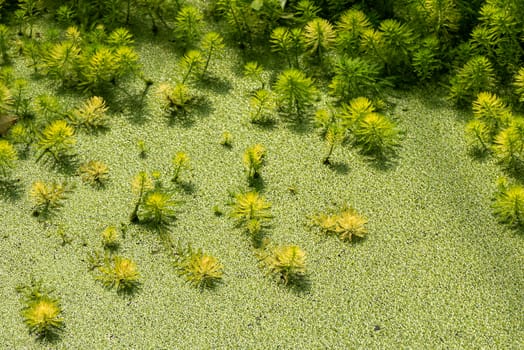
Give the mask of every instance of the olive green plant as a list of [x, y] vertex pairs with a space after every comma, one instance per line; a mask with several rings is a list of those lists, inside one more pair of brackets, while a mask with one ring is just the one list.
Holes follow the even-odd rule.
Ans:
[[234, 219], [238, 227], [243, 227], [256, 242], [261, 231], [269, 225], [269, 221], [272, 217], [271, 212], [270, 214], [271, 204], [265, 198], [256, 191], [251, 191], [249, 192], [242, 192], [234, 194], [233, 200], [231, 203], [230, 217]]
[[255, 144], [244, 151], [243, 155], [242, 160], [247, 177], [249, 183], [251, 184], [260, 177], [260, 173], [261, 169], [264, 164], [266, 151], [264, 147], [260, 144]]
[[29, 194], [30, 197], [35, 206], [33, 213], [36, 217], [41, 215], [45, 216], [59, 209], [63, 206], [63, 202], [68, 198], [68, 194], [72, 191], [72, 187], [65, 182], [59, 183], [54, 181], [50, 182], [37, 181], [32, 184]]
[[321, 18], [315, 18], [310, 21], [304, 26], [303, 33], [305, 46], [309, 54], [317, 58], [320, 64], [322, 64], [322, 59], [325, 53], [334, 45], [336, 37], [336, 33], [331, 23], [325, 19]]
[[118, 229], [114, 226], [107, 226], [101, 233], [101, 238], [104, 248], [111, 250], [116, 250], [119, 245], [120, 234]]
[[203, 16], [201, 12], [197, 7], [190, 5], [186, 5], [179, 10], [175, 19], [175, 24], [174, 33], [176, 40], [180, 42], [182, 47], [186, 48], [192, 46], [199, 38], [201, 34]]
[[163, 111], [171, 116], [175, 116], [179, 114], [185, 115], [190, 111], [192, 106], [196, 99], [196, 96], [186, 84], [179, 83], [174, 86], [168, 83], [161, 83], [157, 90], [157, 94], [160, 99], [161, 108]]
[[201, 51], [195, 50], [189, 50], [183, 57], [180, 62], [180, 68], [183, 73], [183, 77], [180, 83], [184, 84], [188, 79], [198, 79], [202, 77], [203, 71], [205, 64], [205, 59], [204, 59]]
[[287, 69], [278, 75], [277, 79], [273, 87], [274, 91], [278, 94], [277, 100], [279, 105], [285, 112], [296, 116], [299, 118], [303, 118], [303, 113], [305, 113], [308, 106], [312, 104], [312, 102], [315, 97], [317, 90], [311, 78], [307, 77], [302, 71], [295, 69]]
[[379, 50], [381, 59], [384, 61], [386, 69], [387, 75], [399, 74], [411, 71], [410, 64], [410, 54], [416, 47], [417, 36], [414, 31], [410, 28], [408, 24], [402, 23], [394, 19], [386, 19], [380, 23], [379, 27], [380, 35]]
[[328, 151], [326, 155], [323, 159], [323, 164], [327, 165], [331, 164], [330, 158], [336, 146], [342, 144], [346, 138], [346, 129], [343, 125], [341, 121], [337, 116], [325, 109], [321, 109], [316, 111], [315, 118], [315, 125], [324, 139], [328, 145]]
[[285, 245], [266, 248], [265, 250], [258, 253], [259, 258], [261, 262], [268, 270], [268, 274], [275, 276], [278, 280], [280, 282], [286, 285], [299, 283], [305, 277], [306, 271], [306, 254], [298, 245]]
[[466, 135], [471, 146], [477, 151], [485, 152], [489, 150], [494, 138], [502, 129], [507, 127], [513, 118], [511, 110], [506, 103], [495, 94], [488, 92], [479, 92], [472, 104], [474, 118], [466, 124]]
[[188, 283], [199, 289], [212, 288], [222, 281], [223, 275], [223, 266], [218, 259], [211, 255], [204, 253], [201, 249], [195, 250], [189, 245], [183, 250], [179, 244], [176, 256], [175, 266], [180, 276], [184, 277]]
[[364, 238], [368, 232], [366, 225], [368, 221], [365, 217], [358, 213], [355, 209], [345, 204], [342, 208], [326, 213], [321, 213], [313, 216], [311, 220], [311, 226], [318, 228], [323, 233], [329, 235], [336, 235], [341, 240], [351, 242], [353, 237]]
[[104, 162], [92, 160], [79, 166], [78, 171], [82, 180], [87, 183], [93, 186], [97, 187], [101, 187], [105, 185], [109, 179], [109, 167]]
[[10, 42], [10, 37], [9, 28], [3, 24], [0, 24], [0, 54], [1, 64], [5, 64], [10, 62], [10, 56], [9, 52], [11, 47]]
[[524, 228], [524, 186], [517, 184], [510, 184], [507, 179], [503, 178], [498, 180], [498, 189], [494, 196], [493, 209], [494, 214], [500, 222], [507, 224], [511, 227], [519, 229]]
[[180, 176], [183, 169], [189, 170], [191, 168], [190, 165], [190, 159], [186, 152], [177, 152], [173, 157], [172, 159], [173, 173], [171, 180], [171, 181], [176, 183], [181, 181], [180, 180]]
[[100, 274], [96, 279], [100, 281], [106, 288], [115, 288], [119, 292], [132, 292], [139, 286], [140, 282], [139, 283], [140, 275], [136, 263], [130, 259], [119, 256], [116, 256], [111, 259], [107, 259], [104, 265], [98, 267], [98, 271]]
[[211, 58], [219, 53], [224, 49], [225, 45], [224, 45], [222, 36], [216, 32], [207, 32], [203, 37], [200, 43], [201, 48], [203, 53], [205, 57], [205, 61], [204, 65], [202, 69], [202, 76], [206, 75]]
[[299, 68], [299, 57], [303, 54], [305, 47], [304, 37], [301, 28], [276, 27], [271, 33], [270, 38], [270, 46], [272, 51], [277, 53], [286, 59], [289, 68]]
[[28, 328], [30, 333], [36, 335], [37, 338], [44, 340], [50, 340], [61, 333], [65, 326], [64, 320], [61, 316], [62, 312], [62, 308], [58, 299], [51, 296], [52, 291], [44, 289], [41, 281], [32, 281], [29, 285], [17, 286], [16, 291], [21, 294], [21, 298], [24, 305], [21, 312], [24, 322]]
[[[42, 0], [18, 0], [18, 9], [14, 13], [15, 21], [19, 23], [19, 34], [27, 35], [31, 39], [33, 35], [33, 28], [36, 21], [44, 9], [44, 5]], [[27, 34], [26, 30], [30, 30]]]
[[226, 20], [230, 28], [233, 28], [235, 35], [235, 39], [239, 41], [241, 48], [251, 44], [253, 40], [252, 35], [253, 29], [250, 27], [253, 19], [250, 3], [239, 0], [216, 0], [216, 10], [219, 15]]
[[220, 144], [225, 147], [231, 148], [233, 144], [233, 135], [228, 131], [224, 131], [220, 140]]
[[259, 89], [264, 89], [266, 82], [264, 78], [264, 68], [259, 63], [254, 61], [249, 61], [251, 62], [247, 62], [244, 66], [243, 73], [244, 77], [247, 77], [251, 79], [260, 83], [261, 85]]
[[45, 127], [45, 128], [39, 136], [36, 145], [40, 153], [36, 160], [37, 163], [45, 155], [51, 155], [55, 161], [59, 162], [73, 154], [73, 147], [76, 143], [76, 139], [74, 135], [74, 129], [70, 126], [69, 126], [65, 120], [57, 120]]
[[[317, 18], [318, 14], [321, 10], [319, 6], [316, 5], [314, 1], [310, 0], [300, 0], [295, 4], [294, 9], [294, 21], [298, 24], [296, 25], [302, 26], [307, 23], [316, 18]], [[285, 3], [286, 1], [282, 1]]]
[[359, 96], [366, 96], [371, 97], [380, 93], [381, 88], [389, 85], [386, 80], [380, 79], [381, 73], [380, 67], [372, 62], [358, 57], [354, 58], [346, 57], [342, 57], [335, 63], [334, 70], [335, 74], [329, 86], [332, 95], [340, 101], [344, 101]]
[[400, 146], [401, 134], [400, 130], [391, 119], [380, 113], [372, 112], [365, 115], [356, 125], [352, 130], [353, 142], [358, 146], [364, 154], [371, 156], [377, 159], [386, 159], [393, 155], [398, 147]]
[[166, 229], [176, 217], [176, 209], [180, 204], [181, 202], [175, 200], [173, 194], [164, 190], [156, 189], [147, 193], [146, 193], [138, 212], [139, 222], [151, 224], [160, 230]]
[[95, 131], [107, 127], [109, 122], [108, 116], [107, 114], [108, 108], [103, 98], [98, 96], [93, 96], [82, 103], [81, 107], [74, 110], [69, 114], [69, 119], [72, 125], [78, 128], [83, 128], [89, 131]]
[[420, 46], [412, 53], [412, 65], [417, 77], [421, 80], [426, 81], [434, 77], [437, 71], [442, 68], [443, 64], [439, 56], [440, 44], [437, 38], [433, 36], [430, 36], [423, 39]]
[[372, 26], [367, 16], [363, 11], [353, 8], [352, 8], [343, 12], [336, 23], [336, 30], [337, 34], [335, 40], [338, 52], [343, 55], [354, 57], [361, 52], [360, 44], [363, 31], [371, 28]]
[[17, 153], [14, 147], [10, 142], [6, 140], [0, 139], [0, 179], [4, 180], [9, 176], [10, 172], [15, 166], [18, 159]]
[[493, 142], [494, 144], [492, 148], [495, 156], [504, 168], [516, 174], [522, 174], [524, 171], [524, 118], [519, 117], [515, 117], [507, 128], [501, 130], [499, 134], [494, 138]]
[[448, 97], [449, 99], [458, 105], [471, 102], [480, 92], [492, 90], [495, 86], [496, 79], [494, 70], [491, 62], [486, 57], [480, 56], [475, 56], [465, 63], [450, 80], [451, 85]]
[[144, 199], [144, 195], [149, 191], [153, 189], [153, 182], [150, 177], [145, 171], [140, 171], [133, 179], [131, 185], [132, 192], [136, 194], [137, 198], [135, 203], [134, 208], [130, 216], [130, 222], [134, 223], [138, 223], [140, 221], [138, 216], [138, 212], [141, 205]]
[[1, 114], [5, 114], [10, 113], [11, 109], [13, 105], [14, 101], [12, 94], [10, 90], [4, 83], [5, 82], [0, 82], [0, 112]]
[[257, 124], [268, 124], [274, 122], [274, 115], [276, 111], [276, 100], [273, 92], [269, 90], [265, 89], [260, 89], [255, 91], [252, 95], [249, 100], [250, 108], [250, 122]]

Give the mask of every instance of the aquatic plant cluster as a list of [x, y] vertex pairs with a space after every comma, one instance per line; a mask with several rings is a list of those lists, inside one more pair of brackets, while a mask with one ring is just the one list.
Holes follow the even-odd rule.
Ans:
[[[386, 167], [395, 162], [405, 137], [400, 116], [392, 114], [387, 95], [391, 88], [415, 84], [446, 84], [449, 102], [460, 108], [472, 108], [472, 117], [465, 127], [465, 135], [475, 156], [493, 156], [507, 176], [499, 179], [492, 204], [496, 219], [517, 231], [524, 229], [524, 119], [519, 115], [524, 105], [523, 3], [516, 0], [466, 3], [449, 0], [363, 2], [352, 7], [354, 1], [214, 0], [206, 2], [125, 0], [83, 1], [20, 0], [10, 3], [0, 1], [1, 19], [7, 24], [0, 24], [0, 183], [16, 182], [13, 174], [19, 162], [31, 161], [57, 176], [36, 181], [26, 191], [33, 204], [32, 216], [45, 225], [53, 222], [77, 185], [76, 177], [99, 192], [112, 185], [112, 165], [77, 152], [78, 135], [89, 135], [93, 141], [112, 126], [120, 95], [134, 101], [136, 109], [155, 108], [172, 123], [186, 123], [192, 112], [207, 101], [200, 88], [213, 79], [213, 62], [220, 60], [225, 49], [232, 48], [245, 55], [242, 75], [257, 86], [244, 100], [249, 111], [245, 121], [263, 129], [280, 124], [304, 131], [311, 124], [325, 144], [325, 156], [317, 161], [334, 170], [340, 147], [352, 147], [370, 165]], [[142, 277], [139, 266], [132, 258], [123, 256], [120, 247], [131, 224], [156, 235], [177, 274], [201, 292], [221, 286], [228, 270], [218, 258], [187, 242], [173, 241], [173, 228], [184, 207], [183, 193], [192, 189], [190, 148], [173, 153], [168, 172], [144, 169], [130, 178], [129, 221], [120, 223], [108, 222], [98, 236], [100, 245], [84, 259], [95, 280], [105, 288], [129, 295], [140, 291]], [[278, 242], [271, 238], [272, 204], [264, 193], [264, 168], [272, 153], [260, 142], [245, 148], [239, 161], [244, 171], [243, 185], [224, 199], [233, 230], [242, 231], [262, 269], [285, 288], [308, 289], [307, 253], [296, 243]], [[60, 303], [39, 281], [19, 288], [23, 304], [21, 315], [30, 332], [46, 341], [60, 334], [65, 326]], [[364, 243], [369, 233], [367, 216], [343, 198], [333, 198], [339, 206], [300, 218], [314, 231], [340, 239], [339, 244]], [[180, 55], [174, 74], [163, 81], [154, 81], [145, 74], [134, 41], [132, 22], [138, 22], [156, 35], [169, 38]], [[19, 78], [12, 62], [22, 62], [32, 71], [32, 78], [46, 80], [51, 92], [32, 97], [26, 78]], [[252, 59], [253, 53], [264, 50], [281, 63], [275, 71]], [[226, 130], [218, 141], [225, 151], [236, 146], [234, 135]], [[148, 144], [142, 139], [137, 144], [137, 159], [148, 159]], [[136, 96], [128, 92], [128, 83], [139, 81], [143, 87]], [[72, 106], [62, 98], [65, 91], [72, 91], [79, 98]], [[51, 28], [40, 34], [42, 23], [51, 23]], [[223, 215], [221, 207], [214, 206], [215, 215]]]

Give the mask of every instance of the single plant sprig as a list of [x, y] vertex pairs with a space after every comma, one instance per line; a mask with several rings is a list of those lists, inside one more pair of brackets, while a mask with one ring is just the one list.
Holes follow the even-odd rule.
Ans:
[[485, 56], [475, 56], [463, 65], [451, 79], [450, 92], [448, 98], [455, 103], [460, 105], [472, 101], [480, 92], [492, 90], [495, 86], [496, 79], [493, 67], [490, 61]]
[[524, 118], [519, 117], [515, 117], [507, 128], [501, 130], [499, 134], [494, 138], [492, 150], [499, 163], [508, 170], [518, 174], [524, 172]]
[[164, 229], [169, 226], [176, 217], [176, 209], [182, 202], [175, 200], [173, 194], [159, 190], [155, 190], [146, 194], [146, 195], [140, 206], [140, 209], [138, 213], [139, 222], [150, 223], [160, 230]]
[[322, 213], [315, 215], [311, 218], [311, 226], [316, 227], [323, 233], [329, 235], [334, 235], [338, 236], [340, 240], [351, 242], [354, 237], [364, 238], [368, 232], [366, 225], [368, 221], [365, 217], [358, 213], [355, 209], [350, 206], [345, 205], [341, 209], [326, 213]]
[[222, 281], [223, 275], [223, 265], [213, 256], [204, 253], [202, 249], [194, 250], [190, 245], [185, 249], [178, 249], [177, 260], [175, 266], [180, 276], [184, 277], [188, 283], [199, 289], [212, 288]]
[[114, 226], [107, 226], [101, 233], [102, 245], [103, 243], [104, 248], [106, 248], [110, 250], [114, 250], [118, 247], [119, 243], [120, 235], [118, 229]]
[[36, 160], [37, 163], [44, 155], [49, 154], [58, 162], [66, 156], [70, 156], [74, 145], [76, 144], [76, 139], [74, 136], [74, 129], [63, 120], [54, 121], [44, 129], [37, 142], [37, 147], [40, 153]]
[[359, 146], [364, 154], [372, 156], [378, 159], [384, 159], [389, 157], [394, 154], [396, 150], [400, 145], [401, 132], [399, 128], [388, 118], [384, 115], [376, 112], [372, 112], [365, 115], [355, 127], [352, 131], [354, 138], [354, 143]]
[[220, 139], [220, 144], [225, 147], [231, 148], [233, 143], [233, 138], [232, 134], [228, 131], [224, 131], [222, 134], [221, 141]]
[[93, 96], [87, 100], [78, 108], [72, 111], [69, 116], [69, 120], [74, 127], [84, 128], [89, 131], [95, 131], [107, 127], [109, 122], [107, 113], [108, 109], [103, 98], [98, 96]]
[[10, 112], [14, 103], [14, 99], [10, 90], [4, 83], [5, 82], [0, 82], [0, 114], [6, 114]]
[[246, 63], [243, 68], [243, 73], [244, 77], [246, 77], [256, 81], [260, 82], [261, 86], [260, 89], [264, 88], [266, 83], [263, 76], [264, 72], [264, 68], [257, 62], [252, 61]]
[[293, 245], [280, 246], [270, 247], [258, 252], [258, 255], [261, 262], [268, 270], [268, 274], [273, 275], [279, 279], [277, 280], [285, 285], [296, 283], [305, 277], [306, 271], [306, 254], [299, 246]]
[[92, 160], [88, 162], [81, 165], [78, 170], [81, 177], [84, 182], [88, 183], [93, 186], [98, 187], [104, 186], [109, 179], [109, 168], [104, 162]]
[[371, 61], [357, 57], [342, 57], [335, 63], [334, 70], [335, 74], [329, 86], [332, 95], [340, 101], [347, 101], [348, 99], [363, 95], [371, 97], [380, 93], [381, 88], [389, 85], [387, 81], [380, 79], [381, 73], [380, 67]]
[[186, 152], [177, 152], [172, 159], [173, 173], [173, 175], [171, 181], [176, 183], [180, 181], [180, 177], [182, 169], [186, 169], [186, 170], [190, 169], [190, 159]]
[[130, 216], [130, 223], [137, 223], [140, 221], [138, 216], [138, 212], [143, 200], [144, 195], [150, 190], [153, 189], [153, 182], [149, 176], [146, 172], [142, 171], [137, 174], [133, 179], [131, 185], [132, 191], [137, 195], [137, 199], [133, 210]]
[[184, 84], [189, 78], [196, 79], [202, 77], [202, 73], [204, 68], [205, 62], [201, 52], [197, 50], [189, 50], [183, 57], [180, 62], [180, 66], [181, 70], [184, 74], [181, 83]]
[[334, 45], [336, 37], [336, 33], [330, 22], [322, 18], [316, 18], [309, 21], [305, 26], [303, 31], [305, 46], [309, 50], [309, 54], [316, 57], [322, 65], [322, 58], [325, 52], [326, 52]]
[[494, 215], [498, 218], [499, 221], [517, 229], [524, 227], [524, 186], [517, 184], [509, 184], [506, 178], [498, 179], [498, 189], [494, 196], [493, 211]]
[[289, 68], [299, 68], [299, 59], [304, 50], [305, 45], [303, 33], [301, 28], [295, 28], [291, 29], [284, 27], [277, 27], [271, 32], [270, 39], [271, 50], [278, 53], [285, 58], [288, 64]]
[[519, 102], [524, 103], [524, 67], [521, 67], [515, 75], [514, 78], [513, 84], [514, 90], [518, 98]]
[[55, 182], [47, 183], [40, 181], [35, 181], [32, 186], [29, 195], [35, 205], [35, 209], [34, 213], [37, 215], [50, 213], [52, 211], [57, 210], [63, 206], [63, 202], [68, 198], [68, 194], [73, 190], [66, 182], [60, 183]]
[[49, 339], [53, 336], [59, 334], [65, 326], [63, 318], [61, 318], [62, 309], [58, 299], [53, 298], [49, 295], [50, 291], [43, 289], [41, 280], [40, 282], [32, 281], [30, 285], [17, 287], [17, 291], [22, 294], [22, 300], [24, 304], [21, 314], [28, 329], [31, 334], [35, 334], [39, 339]]
[[139, 286], [140, 275], [138, 271], [136, 263], [130, 259], [119, 256], [116, 256], [109, 260], [102, 266], [97, 269], [101, 273], [96, 279], [100, 281], [106, 288], [115, 288], [119, 292], [131, 292]]
[[177, 14], [175, 21], [175, 25], [174, 34], [176, 39], [181, 42], [182, 46], [186, 48], [191, 46], [197, 41], [201, 34], [202, 22], [203, 16], [201, 12], [197, 7], [190, 5], [186, 5], [181, 8]]
[[264, 147], [259, 144], [255, 144], [244, 151], [242, 159], [243, 164], [246, 172], [247, 178], [250, 184], [256, 179], [260, 177], [260, 172], [265, 160], [265, 156], [266, 152]]
[[317, 92], [312, 80], [305, 75], [302, 71], [294, 69], [287, 69], [278, 76], [273, 88], [277, 92], [279, 105], [288, 113], [293, 114], [299, 118], [303, 118], [303, 114], [306, 108], [311, 104], [313, 99]]
[[139, 157], [142, 158], [147, 158], [148, 148], [144, 140], [141, 139], [137, 141], [137, 146], [139, 153]]
[[251, 106], [250, 115], [250, 122], [257, 124], [267, 124], [273, 122], [273, 116], [275, 112], [276, 106], [276, 102], [274, 94], [271, 90], [261, 89], [255, 91], [249, 100], [250, 108]]
[[205, 34], [201, 41], [200, 45], [204, 54], [205, 58], [205, 62], [204, 66], [202, 70], [202, 76], [204, 76], [207, 71], [210, 62], [212, 57], [224, 49], [223, 39], [221, 35], [215, 32], [210, 32]]
[[360, 42], [364, 31], [373, 27], [367, 16], [363, 11], [353, 8], [352, 8], [342, 13], [336, 24], [337, 36], [335, 40], [339, 52], [349, 56], [354, 57], [360, 53]]
[[9, 141], [0, 139], [0, 174], [2, 178], [6, 178], [9, 174], [11, 170], [15, 167], [18, 156], [16, 151], [12, 144]]
[[249, 233], [252, 238], [257, 239], [258, 234], [259, 235], [263, 228], [267, 227], [272, 216], [270, 211], [271, 207], [271, 203], [267, 201], [262, 195], [255, 191], [248, 192], [242, 192], [234, 194], [233, 200], [231, 204], [232, 207], [229, 216], [236, 220], [236, 225], [244, 228]]
[[196, 100], [196, 96], [194, 95], [186, 84], [180, 83], [173, 86], [167, 83], [164, 83], [159, 85], [157, 93], [160, 98], [161, 106], [162, 110], [172, 116], [176, 116], [178, 114], [186, 114], [190, 112], [192, 104]]

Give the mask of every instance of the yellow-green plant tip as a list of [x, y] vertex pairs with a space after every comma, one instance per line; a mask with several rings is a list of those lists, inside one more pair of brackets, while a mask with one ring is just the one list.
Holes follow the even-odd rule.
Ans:
[[184, 276], [187, 281], [196, 287], [203, 288], [209, 288], [220, 282], [223, 276], [223, 265], [218, 260], [218, 259], [210, 255], [203, 253], [200, 249], [196, 252], [190, 250], [188, 254], [178, 265], [180, 275]]
[[297, 279], [304, 277], [306, 270], [306, 254], [299, 246], [293, 245], [288, 245], [284, 246], [273, 247], [263, 260], [271, 274], [278, 276], [280, 281], [285, 285]]
[[103, 230], [101, 234], [103, 246], [110, 248], [114, 247], [118, 245], [118, 241], [120, 237], [118, 230], [115, 226], [108, 226]]
[[33, 333], [40, 337], [46, 337], [55, 332], [60, 331], [63, 327], [64, 321], [60, 316], [62, 309], [57, 301], [46, 296], [41, 296], [30, 302], [22, 312], [25, 324], [27, 325], [31, 333]]
[[93, 160], [83, 164], [79, 168], [79, 172], [81, 177], [83, 181], [91, 185], [96, 186], [101, 186], [105, 184], [109, 179], [109, 167], [104, 163], [100, 161], [95, 161]]
[[114, 288], [118, 291], [129, 291], [138, 286], [140, 275], [138, 272], [137, 265], [131, 259], [115, 256], [114, 259], [98, 269], [101, 274], [97, 279], [101, 281], [107, 288]]
[[0, 175], [6, 177], [11, 169], [14, 168], [16, 160], [19, 158], [15, 149], [8, 141], [4, 140], [0, 140]]

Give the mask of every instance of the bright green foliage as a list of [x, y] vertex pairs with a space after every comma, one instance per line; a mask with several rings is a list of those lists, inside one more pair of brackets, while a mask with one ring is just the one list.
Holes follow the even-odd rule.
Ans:
[[270, 39], [271, 50], [278, 53], [285, 58], [290, 68], [293, 67], [297, 68], [299, 65], [299, 58], [305, 47], [304, 37], [303, 37], [301, 28], [296, 28], [290, 29], [286, 27], [277, 27], [271, 32]]
[[270, 208], [271, 210], [271, 203], [267, 202], [265, 198], [255, 191], [243, 193], [238, 193], [234, 195], [234, 200], [232, 204], [232, 209], [230, 213], [231, 217], [236, 220], [236, 224], [245, 228], [248, 233], [254, 237], [260, 232], [263, 227], [267, 226], [271, 217]]
[[341, 101], [355, 97], [364, 95], [371, 96], [379, 93], [379, 89], [386, 84], [380, 80], [380, 67], [372, 62], [365, 59], [345, 57], [340, 59], [335, 65], [334, 70], [335, 74], [329, 86], [331, 90], [331, 94]]
[[306, 107], [310, 105], [317, 92], [312, 80], [305, 75], [302, 71], [294, 69], [287, 69], [278, 76], [273, 88], [277, 92], [279, 105], [288, 113], [294, 114], [300, 118], [305, 111]]
[[175, 37], [178, 41], [180, 41], [183, 47], [187, 47], [190, 46], [197, 41], [201, 34], [201, 31], [203, 15], [198, 8], [194, 6], [189, 5], [181, 8], [176, 17], [175, 22], [175, 27], [174, 31]]
[[54, 182], [48, 183], [40, 181], [33, 182], [33, 184], [29, 193], [30, 198], [35, 205], [35, 215], [43, 214], [45, 215], [49, 213], [53, 210], [57, 210], [63, 206], [63, 203], [71, 189], [65, 182], [61, 183]]
[[321, 109], [316, 111], [315, 118], [315, 125], [319, 130], [321, 135], [327, 143], [329, 148], [327, 153], [323, 160], [323, 164], [327, 165], [331, 164], [330, 159], [335, 146], [339, 145], [343, 143], [346, 137], [346, 127], [343, 126], [342, 122], [339, 118], [328, 111], [324, 109]]
[[247, 176], [249, 183], [260, 177], [260, 171], [263, 165], [266, 151], [264, 147], [259, 144], [255, 144], [244, 151], [243, 155], [242, 160]]
[[146, 172], [141, 171], [133, 179], [131, 185], [132, 191], [137, 195], [137, 199], [133, 210], [130, 216], [130, 221], [133, 223], [137, 223], [140, 221], [138, 216], [138, 212], [143, 200], [144, 195], [150, 190], [153, 189], [153, 183], [151, 179]]
[[295, 6], [294, 10], [295, 16], [295, 20], [297, 24], [302, 25], [316, 18], [318, 13], [320, 12], [320, 8], [311, 0], [300, 0]]
[[330, 22], [322, 18], [315, 18], [307, 23], [304, 28], [303, 32], [305, 45], [311, 55], [316, 56], [321, 62], [323, 54], [329, 50], [333, 45], [335, 43], [336, 33]]
[[43, 94], [36, 97], [33, 101], [34, 106], [33, 107], [34, 111], [44, 120], [48, 122], [55, 120], [59, 118], [64, 118], [65, 114], [60, 103], [56, 97], [52, 95], [47, 94]]
[[499, 219], [499, 221], [507, 224], [512, 227], [519, 228], [524, 227], [524, 187], [521, 185], [508, 185], [507, 180], [503, 179], [499, 181], [499, 189], [495, 195], [495, 200], [493, 204], [494, 215]]
[[431, 36], [425, 38], [422, 42], [420, 47], [413, 53], [412, 62], [413, 68], [419, 79], [423, 80], [427, 80], [431, 78], [437, 70], [442, 67], [442, 63], [438, 56], [440, 51], [438, 39], [435, 37]]
[[365, 115], [358, 123], [353, 130], [354, 139], [354, 143], [360, 147], [364, 154], [368, 154], [377, 158], [385, 158], [394, 153], [400, 142], [400, 131], [394, 123], [387, 117], [379, 113], [372, 112]]
[[211, 288], [220, 283], [223, 277], [223, 265], [213, 256], [203, 253], [202, 249], [194, 250], [190, 246], [185, 250], [179, 252], [179, 259], [175, 264], [179, 274], [185, 278], [187, 282], [200, 289]]
[[340, 114], [340, 117], [344, 126], [351, 130], [355, 128], [367, 114], [374, 112], [376, 110], [372, 102], [368, 98], [364, 97], [358, 97], [351, 100], [349, 104], [345, 104], [342, 106], [342, 110]]
[[483, 121], [478, 119], [474, 119], [466, 124], [465, 132], [468, 139], [470, 147], [478, 150], [482, 152], [485, 152], [489, 150], [492, 139], [491, 131], [489, 126]]
[[259, 89], [254, 92], [249, 101], [250, 107], [250, 121], [253, 123], [265, 124], [270, 123], [274, 120], [274, 116], [276, 108], [276, 102], [274, 94], [269, 90], [263, 89]]
[[190, 78], [196, 78], [201, 77], [205, 65], [205, 61], [203, 57], [201, 52], [196, 50], [190, 50], [185, 54], [181, 60], [180, 65], [181, 70], [184, 74], [182, 80], [182, 85]]
[[492, 139], [501, 129], [507, 126], [512, 118], [511, 110], [504, 101], [503, 101], [496, 95], [489, 92], [480, 92], [477, 96], [476, 100], [472, 102], [472, 107], [475, 119], [484, 122], [488, 129]]
[[461, 18], [461, 14], [456, 1], [452, 0], [424, 0], [422, 1], [413, 1], [412, 9], [414, 10], [413, 19], [415, 21], [424, 28], [424, 31], [434, 34], [441, 40], [448, 41], [451, 39], [453, 34], [459, 30], [459, 22]]
[[118, 229], [114, 226], [107, 226], [101, 233], [102, 243], [104, 247], [110, 249], [114, 249], [118, 246], [118, 242], [120, 238], [120, 235]]
[[493, 151], [496, 157], [505, 168], [518, 174], [524, 172], [524, 118], [515, 118], [509, 126], [501, 131], [494, 139]]
[[204, 66], [202, 70], [202, 75], [204, 75], [208, 69], [209, 63], [213, 55], [223, 50], [224, 48], [223, 39], [221, 35], [215, 32], [207, 32], [203, 37], [201, 41], [200, 45], [206, 59]]
[[155, 191], [148, 192], [142, 202], [138, 214], [140, 222], [150, 223], [160, 229], [167, 227], [175, 218], [176, 211], [175, 208], [181, 203], [174, 199], [172, 194], [170, 193], [158, 190], [153, 190]]
[[495, 84], [495, 74], [491, 63], [486, 57], [480, 56], [475, 56], [465, 63], [463, 67], [459, 69], [456, 75], [451, 78], [451, 84], [449, 96], [449, 99], [458, 104], [467, 103], [471, 101], [482, 91], [488, 91], [494, 88]]
[[351, 241], [354, 236], [361, 238], [365, 237], [368, 232], [366, 225], [368, 221], [365, 217], [361, 215], [353, 208], [349, 206], [343, 206], [340, 210], [330, 213], [322, 213], [313, 217], [311, 224], [319, 228], [325, 234], [338, 236], [341, 241]]
[[115, 288], [119, 292], [126, 292], [131, 291], [139, 285], [139, 281], [140, 275], [139, 275], [136, 263], [129, 259], [118, 256], [115, 256], [112, 261], [108, 261], [102, 266], [97, 269], [102, 274], [96, 278], [103, 283], [102, 284], [108, 288]]
[[109, 179], [109, 168], [104, 162], [92, 160], [88, 162], [83, 164], [79, 168], [79, 172], [81, 177], [84, 182], [88, 183], [93, 186], [97, 186], [99, 187], [104, 185]]
[[252, 62], [247, 62], [244, 66], [243, 74], [244, 76], [252, 79], [257, 81], [261, 83], [261, 89], [263, 89], [265, 85], [265, 82], [263, 77], [264, 69], [258, 62], [256, 62], [250, 61]]
[[524, 67], [521, 67], [518, 72], [518, 73], [515, 74], [513, 85], [515, 90], [515, 92], [518, 98], [519, 102], [524, 103]]
[[64, 85], [74, 85], [78, 79], [78, 74], [77, 70], [80, 60], [80, 48], [77, 43], [69, 40], [54, 44], [44, 55], [43, 60], [43, 70], [50, 78], [58, 80]]
[[81, 127], [91, 131], [107, 127], [109, 122], [107, 114], [108, 109], [103, 98], [98, 96], [93, 96], [83, 103], [81, 107], [73, 110], [69, 117], [73, 126], [77, 127]]
[[177, 152], [173, 158], [172, 159], [173, 171], [173, 175], [171, 181], [175, 182], [179, 182], [180, 180], [180, 174], [183, 169], [190, 169], [190, 159], [186, 152]]
[[160, 98], [160, 101], [162, 110], [172, 116], [179, 114], [185, 114], [189, 112], [192, 104], [196, 98], [187, 85], [180, 83], [173, 86], [173, 85], [167, 83], [163, 83], [158, 86], [157, 94]]
[[74, 136], [74, 129], [63, 120], [56, 120], [45, 128], [39, 138], [37, 143], [37, 147], [41, 153], [36, 160], [37, 162], [46, 154], [52, 155], [55, 160], [59, 161], [64, 157], [70, 155], [73, 147], [76, 143], [76, 139]]
[[15, 164], [18, 158], [17, 153], [13, 146], [8, 141], [0, 139], [0, 174], [3, 178], [7, 177], [9, 171], [15, 167]]
[[364, 31], [371, 28], [371, 24], [365, 13], [359, 10], [353, 8], [346, 11], [341, 15], [336, 24], [337, 35], [336, 40], [337, 47], [342, 54], [348, 55], [355, 57], [360, 51], [360, 40]]
[[123, 28], [118, 28], [114, 30], [108, 35], [108, 36], [106, 40], [107, 44], [110, 46], [118, 48], [118, 47], [127, 46], [133, 45], [134, 41], [132, 36], [131, 34], [127, 29]]
[[267, 266], [270, 274], [274, 275], [285, 285], [296, 282], [304, 277], [306, 272], [306, 254], [301, 248], [295, 245], [288, 245], [284, 246], [278, 246], [271, 248], [266, 254], [261, 254], [261, 262]]
[[32, 282], [30, 285], [17, 287], [17, 291], [23, 294], [22, 299], [24, 306], [21, 312], [23, 319], [31, 334], [35, 334], [39, 339], [48, 339], [62, 331], [64, 327], [64, 321], [61, 317], [62, 309], [58, 299], [52, 298], [47, 291], [43, 289], [40, 282]]

